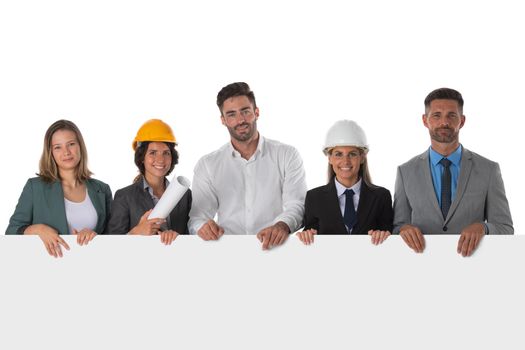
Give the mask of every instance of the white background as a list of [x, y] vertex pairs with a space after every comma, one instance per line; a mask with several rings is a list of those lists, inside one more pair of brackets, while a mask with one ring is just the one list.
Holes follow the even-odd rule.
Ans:
[[520, 175], [521, 161], [518, 151], [522, 135], [524, 66], [523, 35], [525, 27], [520, 1], [288, 1], [252, 3], [248, 1], [18, 1], [0, 2], [0, 149], [4, 152], [0, 180], [2, 187], [0, 226], [6, 227], [25, 181], [37, 171], [45, 129], [56, 120], [64, 117], [77, 123], [84, 135], [89, 152], [90, 166], [96, 177], [110, 184], [113, 191], [130, 184], [136, 174], [131, 143], [139, 126], [150, 117], [161, 118], [171, 125], [179, 142], [180, 162], [175, 173], [191, 178], [196, 160], [228, 141], [227, 130], [221, 125], [215, 99], [221, 87], [235, 81], [247, 81], [254, 90], [260, 110], [259, 129], [264, 136], [295, 145], [303, 156], [309, 188], [325, 184], [326, 161], [320, 149], [326, 131], [335, 120], [346, 118], [358, 121], [366, 130], [371, 148], [369, 156], [373, 181], [394, 191], [396, 166], [428, 148], [429, 136], [421, 121], [424, 97], [433, 89], [445, 86], [457, 89], [464, 95], [467, 121], [459, 137], [464, 146], [500, 163], [517, 235], [521, 233], [524, 192]]

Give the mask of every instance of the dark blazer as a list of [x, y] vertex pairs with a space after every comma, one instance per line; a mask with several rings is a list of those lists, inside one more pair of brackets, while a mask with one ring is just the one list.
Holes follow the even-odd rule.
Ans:
[[[133, 184], [117, 191], [115, 195], [110, 219], [106, 229], [106, 234], [126, 234], [139, 223], [140, 219], [145, 212], [155, 207], [155, 205], [148, 191], [144, 189], [143, 180], [142, 178]], [[191, 208], [192, 199], [191, 190], [188, 189], [179, 202], [169, 215], [171, 225], [167, 228], [182, 234], [189, 234], [187, 226], [189, 218], [189, 212]]]
[[[304, 221], [305, 229], [316, 229], [319, 234], [348, 234], [342, 217], [334, 179], [332, 179], [327, 185], [321, 186], [308, 191], [306, 195]], [[362, 182], [357, 214], [357, 222], [352, 231], [352, 234], [367, 234], [369, 230], [380, 230], [392, 232], [393, 224], [393, 217], [392, 200], [390, 192], [386, 189], [382, 187], [368, 187], [363, 180]]]
[[[39, 176], [28, 180], [22, 192], [15, 210], [9, 221], [9, 225], [6, 230], [6, 234], [23, 234], [25, 229], [29, 226], [35, 224], [45, 224], [57, 230], [59, 234], [69, 234], [64, 201], [64, 194], [60, 181], [56, 181], [52, 183], [46, 183]], [[104, 232], [105, 226], [109, 219], [112, 197], [110, 187], [106, 184], [98, 180], [92, 179], [87, 179], [86, 184], [87, 192], [95, 208], [98, 217], [96, 227], [94, 231], [100, 234]]]

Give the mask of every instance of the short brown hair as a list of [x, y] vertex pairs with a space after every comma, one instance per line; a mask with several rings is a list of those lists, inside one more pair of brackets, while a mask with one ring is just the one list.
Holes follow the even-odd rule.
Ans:
[[461, 115], [463, 113], [463, 109], [464, 101], [460, 92], [450, 88], [440, 88], [435, 90], [434, 90], [428, 94], [424, 101], [425, 109], [425, 115], [430, 108], [430, 105], [433, 100], [441, 99], [448, 100], [453, 100], [457, 101]]
[[249, 99], [252, 104], [254, 109], [257, 108], [254, 94], [251, 90], [248, 84], [244, 82], [236, 82], [223, 87], [220, 91], [217, 96], [217, 105], [222, 114], [222, 108], [225, 101], [230, 98], [240, 96], [245, 96]]
[[81, 133], [77, 126], [72, 122], [68, 120], [58, 120], [51, 125], [47, 130], [44, 139], [43, 151], [39, 163], [39, 173], [36, 174], [48, 183], [61, 180], [57, 165], [53, 157], [51, 144], [54, 133], [60, 130], [68, 130], [74, 132], [80, 148], [80, 161], [75, 170], [76, 181], [83, 182], [91, 177], [92, 173], [88, 168], [87, 164], [88, 162], [87, 150]]

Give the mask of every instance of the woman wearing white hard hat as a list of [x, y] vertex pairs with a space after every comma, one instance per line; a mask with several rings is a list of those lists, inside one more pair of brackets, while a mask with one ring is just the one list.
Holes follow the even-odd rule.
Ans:
[[305, 202], [304, 231], [297, 234], [300, 240], [306, 244], [311, 244], [315, 234], [367, 234], [371, 236], [373, 244], [380, 244], [391, 234], [393, 222], [393, 214], [391, 194], [387, 189], [372, 184], [368, 168], [367, 155], [369, 148], [364, 131], [356, 122], [348, 120], [339, 120], [328, 131], [323, 151], [328, 157], [328, 173], [329, 181], [327, 185], [312, 189], [307, 192]]
[[161, 120], [157, 119], [151, 119], [144, 123], [138, 131], [132, 145], [135, 154], [134, 161], [140, 173], [134, 180], [133, 184], [117, 191], [115, 195], [110, 218], [106, 231], [111, 234], [118, 234], [159, 235], [161, 242], [167, 245], [172, 243], [179, 234], [188, 234], [187, 226], [192, 198], [190, 189], [185, 193], [166, 219], [148, 218], [152, 210], [166, 191], [169, 183], [166, 178], [173, 170], [178, 161], [178, 153], [176, 149], [176, 140], [170, 126]]

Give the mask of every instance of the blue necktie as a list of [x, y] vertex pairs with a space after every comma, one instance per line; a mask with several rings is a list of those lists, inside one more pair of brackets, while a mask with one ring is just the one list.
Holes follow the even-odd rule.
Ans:
[[343, 220], [349, 233], [356, 223], [357, 219], [356, 211], [355, 211], [353, 199], [354, 191], [351, 189], [347, 189], [344, 193], [346, 198], [345, 205]]
[[443, 166], [443, 173], [441, 179], [441, 209], [444, 220], [446, 218], [451, 205], [451, 173], [450, 169], [451, 161], [446, 158], [442, 158], [439, 163]]

